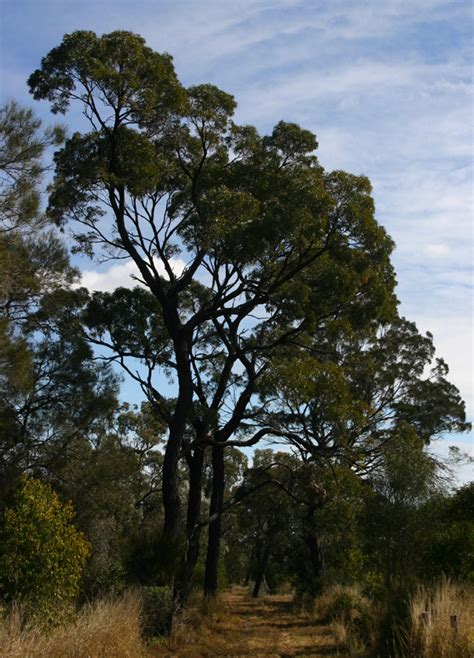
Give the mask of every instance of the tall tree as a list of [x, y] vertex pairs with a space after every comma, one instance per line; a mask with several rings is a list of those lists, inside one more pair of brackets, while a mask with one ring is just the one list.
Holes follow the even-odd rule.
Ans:
[[[59, 144], [63, 138], [63, 130], [59, 127], [44, 130], [32, 111], [11, 102], [0, 110], [0, 276], [2, 283], [0, 295], [0, 468], [2, 475], [2, 489], [12, 483], [17, 475], [32, 463], [39, 436], [32, 426], [42, 423], [44, 429], [46, 416], [44, 383], [53, 378], [62, 357], [58, 345], [45, 340], [45, 329], [51, 335], [48, 318], [39, 319], [38, 311], [46, 295], [51, 295], [74, 280], [76, 272], [70, 267], [66, 250], [54, 231], [47, 229], [45, 217], [41, 214], [40, 185], [47, 167], [46, 153], [49, 147]], [[59, 405], [49, 404], [50, 413], [59, 418]], [[48, 394], [53, 395], [51, 385]]]
[[[420, 335], [415, 325], [402, 318], [383, 325], [374, 324], [362, 330], [355, 331], [344, 324], [335, 327], [335, 333], [308, 335], [304, 344], [283, 350], [274, 361], [262, 388], [262, 395], [272, 399], [271, 409], [264, 421], [298, 450], [303, 460], [317, 466], [317, 484], [324, 484], [330, 472], [350, 489], [350, 472], [367, 480], [379, 474], [379, 487], [383, 481], [395, 497], [407, 497], [410, 501], [407, 517], [411, 514], [416, 491], [420, 495], [435, 482], [435, 463], [424, 452], [428, 443], [447, 432], [467, 430], [470, 426], [465, 420], [465, 406], [458, 389], [447, 380], [448, 368], [442, 359], [435, 359], [432, 334]], [[319, 499], [308, 511], [308, 544], [320, 545], [318, 522], [324, 521], [325, 515], [316, 511], [322, 504], [332, 506], [327, 496], [325, 501]], [[408, 507], [398, 501], [397, 505], [403, 515]], [[316, 559], [314, 573], [319, 574]], [[391, 520], [396, 526], [397, 522], [392, 514]], [[418, 471], [418, 477], [409, 477]], [[403, 548], [409, 550], [407, 541]]]
[[46, 169], [45, 152], [50, 146], [59, 144], [63, 138], [63, 130], [59, 127], [43, 130], [41, 123], [30, 110], [11, 102], [0, 109], [0, 277], [2, 285], [0, 292], [0, 363], [5, 374], [9, 372], [19, 380], [27, 372], [28, 356], [21, 335], [21, 325], [36, 306], [43, 293], [71, 280], [75, 273], [69, 268], [65, 250], [57, 238], [49, 232], [41, 231], [45, 223], [44, 217], [41, 213], [39, 187]]
[[66, 290], [78, 275], [70, 265], [67, 252], [55, 229], [50, 226], [41, 209], [41, 185], [52, 160], [47, 158], [48, 149], [61, 143], [64, 131], [58, 126], [46, 130], [31, 111], [12, 102], [0, 110], [0, 275], [2, 282], [0, 293], [0, 445], [1, 503], [3, 507], [5, 492], [16, 482], [19, 475], [32, 469], [51, 479], [55, 466], [67, 450], [71, 441], [80, 437], [90, 440], [115, 407], [116, 380], [108, 368], [94, 364], [90, 347], [68, 326], [75, 295]]
[[[215, 590], [215, 564], [219, 552], [220, 520], [223, 495], [223, 448], [253, 413], [258, 381], [266, 369], [270, 350], [295, 338], [307, 327], [349, 314], [351, 320], [363, 323], [373, 315], [389, 315], [393, 307], [393, 273], [389, 260], [392, 242], [375, 220], [368, 179], [339, 172], [325, 173], [314, 155], [317, 143], [313, 134], [293, 124], [279, 123], [270, 136], [261, 137], [253, 127], [233, 124], [234, 98], [209, 84], [183, 89], [177, 80], [170, 57], [153, 52], [139, 36], [121, 30], [99, 37], [91, 32], [80, 31], [65, 36], [61, 45], [49, 52], [28, 82], [35, 98], [51, 100], [53, 112], [66, 112], [71, 102], [79, 103], [90, 123], [89, 133], [75, 133], [56, 157], [56, 174], [48, 213], [59, 225], [71, 219], [85, 230], [77, 236], [79, 246], [88, 253], [115, 258], [131, 258], [159, 309], [158, 313], [171, 353], [152, 358], [156, 371], [173, 371], [176, 387], [171, 406], [151, 380], [145, 383], [169, 427], [163, 469], [164, 529], [169, 538], [178, 534], [180, 519], [178, 464], [182, 450], [186, 447], [190, 466], [196, 468], [188, 509], [188, 534], [196, 528], [203, 448], [212, 444], [214, 483], [211, 503], [209, 591]], [[266, 431], [261, 427], [254, 435], [240, 440], [254, 444]], [[185, 441], [191, 427], [196, 438], [187, 449]]]
[[[29, 318], [31, 325], [29, 330], [23, 328], [23, 340], [28, 351], [28, 375], [20, 379], [7, 371], [0, 379], [1, 400], [0, 405], [0, 471], [2, 475], [2, 485], [7, 487], [15, 481], [19, 474], [34, 469], [47, 474], [63, 452], [67, 452], [69, 443], [81, 436], [92, 438], [109, 422], [116, 407], [117, 379], [109, 367], [95, 362], [91, 348], [78, 336], [73, 335], [63, 326], [56, 326], [51, 315], [51, 303], [45, 316], [39, 313]], [[67, 325], [67, 312], [55, 303], [56, 313], [61, 316], [61, 322]]]
[[43, 130], [41, 120], [35, 117], [31, 109], [23, 108], [13, 101], [0, 108], [0, 229], [1, 233], [28, 229], [42, 222], [39, 186], [47, 166], [44, 159], [45, 151], [52, 146], [57, 146], [64, 140], [64, 132], [60, 125]]

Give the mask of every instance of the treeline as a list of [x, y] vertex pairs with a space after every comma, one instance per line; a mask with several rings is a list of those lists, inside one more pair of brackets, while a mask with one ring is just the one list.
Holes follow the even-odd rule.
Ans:
[[[449, 494], [438, 465], [425, 449], [433, 439], [447, 432], [467, 430], [464, 404], [443, 360], [434, 358], [433, 338], [397, 313], [394, 272], [389, 257], [394, 244], [375, 219], [369, 180], [340, 171], [325, 172], [315, 156], [316, 137], [294, 124], [279, 122], [269, 136], [233, 122], [234, 98], [210, 84], [184, 88], [177, 79], [170, 56], [153, 52], [139, 36], [124, 31], [99, 36], [83, 30], [66, 36], [28, 80], [33, 97], [50, 101], [54, 113], [80, 108], [89, 131], [66, 136], [63, 127], [44, 131], [32, 112], [11, 103], [1, 111], [0, 350], [0, 449], [2, 529], [1, 588], [6, 601], [36, 596], [26, 582], [36, 560], [13, 560], [27, 545], [18, 528], [50, 527], [57, 548], [69, 532], [70, 570], [84, 564], [81, 582], [46, 590], [51, 603], [121, 591], [131, 584], [166, 588], [148, 593], [167, 602], [161, 630], [170, 629], [175, 611], [185, 606], [193, 586], [212, 598], [224, 583], [253, 581], [254, 593], [290, 582], [301, 597], [316, 597], [328, 582], [362, 582], [379, 594], [445, 573], [457, 578], [472, 578], [472, 525], [468, 525], [472, 488]], [[75, 249], [97, 259], [131, 259], [136, 267], [138, 287], [106, 293], [78, 288], [79, 277], [54, 226], [72, 228]], [[119, 370], [140, 385], [145, 400], [139, 409], [119, 402]], [[46, 557], [51, 535], [38, 533], [36, 569], [67, 571], [58, 553], [51, 563]], [[57, 148], [47, 210], [41, 211], [40, 193], [52, 148]], [[241, 449], [264, 441], [285, 444], [279, 451], [257, 449], [250, 465]], [[45, 499], [62, 520], [44, 525]], [[62, 509], [59, 501], [72, 501], [75, 517]]]

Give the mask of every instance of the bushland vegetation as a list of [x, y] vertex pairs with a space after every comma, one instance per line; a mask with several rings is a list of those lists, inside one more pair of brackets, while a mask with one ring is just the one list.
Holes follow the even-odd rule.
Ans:
[[[83, 133], [58, 126], [45, 130], [32, 111], [10, 102], [0, 113], [0, 514], [1, 647], [5, 655], [139, 655], [150, 650], [151, 638], [176, 639], [201, 595], [200, 619], [219, 620], [228, 608], [217, 594], [232, 585], [246, 586], [254, 600], [284, 591], [309, 624], [325, 618], [341, 648], [354, 656], [467, 656], [473, 647], [467, 619], [472, 606], [474, 519], [473, 484], [454, 490], [445, 467], [429, 453], [430, 442], [448, 433], [467, 431], [464, 403], [442, 358], [436, 357], [432, 334], [421, 335], [413, 322], [398, 315], [391, 239], [376, 220], [369, 180], [342, 171], [326, 172], [316, 158], [317, 140], [311, 132], [282, 120], [268, 136], [234, 122], [235, 98], [210, 84], [184, 88], [175, 74], [171, 57], [152, 51], [139, 36], [122, 30], [101, 36], [79, 30], [48, 53], [28, 81], [35, 100], [49, 100], [53, 113], [66, 114], [72, 105], [84, 113]], [[71, 231], [73, 249], [97, 261], [133, 261], [137, 286], [102, 293], [84, 289], [59, 231]], [[144, 401], [138, 406], [122, 401], [120, 383], [125, 377], [141, 389]], [[54, 170], [45, 211], [40, 192], [47, 169]]]

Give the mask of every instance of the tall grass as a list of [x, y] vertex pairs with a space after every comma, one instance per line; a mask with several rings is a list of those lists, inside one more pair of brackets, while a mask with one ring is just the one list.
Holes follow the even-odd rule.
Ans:
[[[354, 658], [359, 657], [389, 655], [398, 658], [474, 658], [474, 587], [467, 585], [463, 586], [444, 580], [435, 587], [420, 586], [410, 598], [407, 593], [405, 600], [408, 604], [408, 614], [400, 615], [395, 601], [375, 602], [367, 598], [360, 587], [335, 585], [327, 589], [316, 601], [316, 614], [328, 622], [338, 647]], [[458, 626], [453, 627], [455, 615]]]
[[[433, 589], [420, 586], [410, 601], [410, 627], [408, 631], [402, 634], [401, 641], [405, 655], [410, 656], [416, 655], [420, 658], [472, 658], [474, 654], [474, 588], [444, 581]], [[453, 628], [454, 615], [457, 619], [457, 628]]]
[[338, 648], [348, 653], [351, 657], [366, 656], [378, 642], [379, 630], [378, 626], [379, 610], [363, 593], [362, 588], [356, 585], [348, 586], [336, 584], [327, 588], [315, 601], [315, 612], [318, 617], [329, 624]]
[[137, 592], [127, 592], [118, 600], [102, 600], [81, 609], [75, 620], [48, 631], [33, 626], [25, 627], [22, 623], [20, 609], [13, 610], [0, 624], [0, 655], [5, 658], [138, 658], [149, 655], [141, 638], [141, 599]]

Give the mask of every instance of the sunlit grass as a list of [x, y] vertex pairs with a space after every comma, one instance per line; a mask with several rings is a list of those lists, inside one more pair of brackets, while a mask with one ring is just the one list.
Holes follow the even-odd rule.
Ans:
[[20, 609], [14, 609], [0, 624], [0, 655], [5, 658], [136, 658], [149, 655], [141, 636], [141, 603], [139, 595], [135, 592], [127, 592], [118, 600], [103, 600], [83, 607], [74, 620], [66, 624], [48, 630], [22, 624]]
[[419, 587], [416, 593], [412, 598], [410, 604], [410, 630], [402, 640], [406, 648], [407, 655], [416, 655], [420, 658], [472, 658], [474, 654], [474, 588], [470, 586], [463, 586], [445, 581], [434, 589]]

